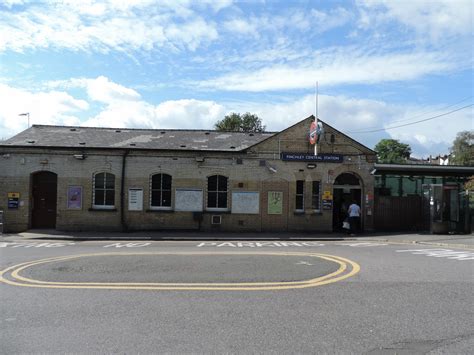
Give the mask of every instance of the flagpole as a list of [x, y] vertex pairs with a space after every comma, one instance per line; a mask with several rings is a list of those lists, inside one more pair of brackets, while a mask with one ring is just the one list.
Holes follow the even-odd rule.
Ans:
[[[318, 81], [316, 81], [315, 94], [315, 119], [316, 129], [318, 126]], [[318, 154], [317, 143], [315, 143], [314, 146], [314, 155], [317, 156]]]

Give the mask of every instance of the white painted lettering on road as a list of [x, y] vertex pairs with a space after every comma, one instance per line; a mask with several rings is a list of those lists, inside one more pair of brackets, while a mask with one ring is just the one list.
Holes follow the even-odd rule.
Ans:
[[103, 246], [105, 248], [113, 247], [118, 248], [132, 248], [145, 247], [150, 245], [152, 243], [115, 243], [111, 244]]
[[366, 242], [361, 242], [359, 243], [343, 243], [339, 245], [341, 245], [355, 247], [366, 247], [381, 246], [385, 246], [389, 244], [384, 243]]
[[0, 244], [0, 248], [43, 248], [41, 247], [48, 248], [55, 248], [68, 246], [72, 245], [76, 245], [75, 244], [74, 242], [62, 243], [27, 243], [7, 242], [3, 242], [1, 243]]
[[423, 255], [433, 257], [444, 258], [456, 260], [474, 260], [474, 252], [460, 251], [456, 251], [448, 249], [412, 249], [408, 250], [397, 250], [396, 252], [402, 253], [403, 252], [407, 252], [416, 255]]
[[212, 247], [219, 248], [223, 247], [240, 248], [249, 248], [272, 247], [319, 247], [325, 245], [317, 242], [202, 242], [197, 245], [197, 247]]

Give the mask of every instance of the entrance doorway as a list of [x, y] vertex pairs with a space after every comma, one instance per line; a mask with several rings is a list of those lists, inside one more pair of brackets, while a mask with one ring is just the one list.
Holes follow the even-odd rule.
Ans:
[[46, 171], [36, 173], [32, 174], [32, 213], [31, 228], [56, 228], [57, 194], [57, 174]]
[[[349, 173], [343, 173], [336, 178], [333, 187], [333, 231], [340, 232], [346, 231], [342, 227], [344, 221], [347, 216], [347, 209], [354, 200], [362, 209], [362, 187], [359, 178], [353, 174]], [[361, 217], [361, 229], [363, 229], [363, 225], [362, 214]]]

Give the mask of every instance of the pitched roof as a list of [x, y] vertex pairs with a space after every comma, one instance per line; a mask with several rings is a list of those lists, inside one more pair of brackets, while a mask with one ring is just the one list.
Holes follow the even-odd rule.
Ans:
[[232, 152], [241, 151], [273, 135], [271, 132], [259, 133], [227, 132], [210, 130], [142, 129], [114, 128], [80, 127], [40, 125], [33, 126], [0, 144], [0, 146], [63, 148], [98, 148], [172, 150], [209, 151], [227, 151]]

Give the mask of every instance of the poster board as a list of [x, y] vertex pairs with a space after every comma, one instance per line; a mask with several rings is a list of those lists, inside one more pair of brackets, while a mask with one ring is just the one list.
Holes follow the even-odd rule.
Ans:
[[82, 189], [83, 191], [82, 186], [68, 186], [67, 195], [67, 209], [72, 209], [81, 210], [82, 208], [82, 194], [83, 196]]
[[268, 194], [268, 214], [282, 214], [283, 212], [283, 192], [279, 191], [269, 191]]
[[143, 189], [139, 188], [131, 188], [129, 189], [128, 202], [128, 210], [131, 211], [142, 211], [143, 209]]
[[246, 214], [259, 214], [259, 198], [260, 200], [259, 192], [247, 192], [240, 191], [236, 192], [232, 192], [232, 202], [231, 213]]
[[193, 189], [177, 188], [175, 191], [175, 211], [199, 212], [203, 211], [203, 189]]

